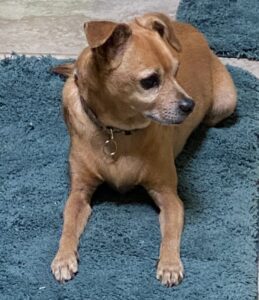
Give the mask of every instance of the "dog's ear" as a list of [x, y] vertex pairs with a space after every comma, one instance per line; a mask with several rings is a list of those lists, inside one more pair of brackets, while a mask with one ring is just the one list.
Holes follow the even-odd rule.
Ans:
[[181, 52], [181, 45], [175, 34], [173, 27], [173, 24], [171, 20], [167, 15], [160, 13], [149, 13], [135, 19], [138, 24], [143, 27], [153, 30], [157, 31], [162, 38], [166, 39], [173, 48], [179, 52], [180, 50]]
[[58, 74], [64, 75], [64, 76], [68, 77], [72, 75], [75, 67], [75, 64], [73, 63], [69, 63], [65, 64], [59, 65], [51, 69], [51, 72]]
[[124, 53], [125, 45], [132, 33], [129, 25], [122, 23], [118, 23], [107, 21], [92, 21], [84, 24], [84, 28], [87, 39], [89, 46], [97, 59], [109, 64], [112, 68], [116, 67], [120, 62]]

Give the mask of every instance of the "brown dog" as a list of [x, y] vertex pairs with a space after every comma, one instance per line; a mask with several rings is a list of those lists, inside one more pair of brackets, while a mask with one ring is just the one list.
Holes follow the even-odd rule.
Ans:
[[69, 76], [63, 91], [64, 112], [71, 139], [71, 146], [69, 159], [71, 171], [71, 190], [64, 212], [64, 224], [59, 248], [51, 267], [55, 278], [62, 282], [71, 279], [78, 270], [78, 258], [77, 249], [80, 236], [91, 213], [90, 200], [94, 191], [99, 184], [106, 181], [121, 191], [136, 185], [143, 185], [150, 194], [160, 210], [161, 242], [159, 262], [157, 268], [157, 277], [163, 284], [170, 286], [178, 284], [183, 277], [183, 267], [180, 257], [180, 240], [183, 224], [183, 205], [177, 193], [177, 175], [173, 160], [182, 149], [189, 135], [203, 119], [208, 125], [213, 125], [230, 115], [234, 111], [236, 104], [236, 93], [231, 77], [219, 60], [210, 50], [203, 35], [190, 25], [171, 21], [166, 15], [157, 13], [143, 15], [128, 24], [105, 21], [88, 22], [84, 27], [89, 46], [81, 54], [75, 64], [59, 66], [55, 71]]

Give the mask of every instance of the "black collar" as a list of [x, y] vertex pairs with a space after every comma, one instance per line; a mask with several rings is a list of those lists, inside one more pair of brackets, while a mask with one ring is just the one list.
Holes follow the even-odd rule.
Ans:
[[114, 133], [123, 133], [126, 135], [131, 135], [132, 133], [133, 132], [138, 130], [140, 129], [127, 130], [105, 125], [98, 119], [96, 115], [93, 111], [88, 105], [85, 100], [81, 95], [80, 97], [81, 103], [86, 114], [87, 114], [89, 118], [98, 128], [107, 133], [110, 134], [111, 130]]

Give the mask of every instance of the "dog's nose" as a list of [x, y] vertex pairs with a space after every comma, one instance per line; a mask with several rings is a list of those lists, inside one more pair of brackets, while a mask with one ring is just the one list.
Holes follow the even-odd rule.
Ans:
[[195, 104], [193, 100], [188, 98], [184, 98], [184, 99], [179, 100], [179, 107], [183, 112], [187, 113], [191, 113], [193, 111]]

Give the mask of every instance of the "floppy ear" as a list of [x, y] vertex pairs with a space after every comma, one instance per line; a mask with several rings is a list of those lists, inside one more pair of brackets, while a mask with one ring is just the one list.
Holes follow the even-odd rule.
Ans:
[[181, 46], [179, 41], [176, 36], [173, 28], [173, 24], [171, 20], [167, 15], [160, 13], [149, 13], [135, 19], [138, 24], [143, 27], [153, 30], [157, 31], [162, 38], [166, 39], [173, 48], [179, 52], [180, 50], [181, 52]]
[[84, 24], [84, 28], [87, 40], [90, 48], [91, 48], [97, 59], [109, 64], [112, 68], [116, 67], [120, 63], [125, 49], [125, 45], [132, 33], [129, 25], [122, 23], [118, 23], [107, 21], [92, 21]]

